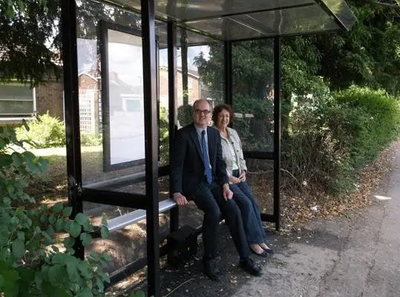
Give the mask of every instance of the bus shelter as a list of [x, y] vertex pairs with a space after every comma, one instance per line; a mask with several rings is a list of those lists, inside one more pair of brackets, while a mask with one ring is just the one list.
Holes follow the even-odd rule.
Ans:
[[[224, 102], [232, 105], [236, 113], [235, 129], [243, 133], [245, 158], [270, 160], [273, 168], [272, 206], [269, 213], [262, 213], [262, 220], [274, 223], [279, 230], [280, 140], [281, 59], [281, 36], [324, 32], [350, 29], [356, 20], [344, 0], [215, 0], [211, 1], [185, 0], [62, 0], [62, 35], [64, 75], [65, 119], [67, 135], [67, 166], [69, 201], [73, 208], [73, 216], [80, 212], [86, 213], [98, 222], [95, 213], [107, 213], [110, 232], [117, 231], [146, 218], [146, 252], [128, 263], [117, 266], [112, 274], [112, 282], [146, 265], [148, 296], [160, 296], [160, 257], [167, 252], [168, 246], [160, 232], [159, 216], [161, 212], [168, 213], [169, 232], [180, 230], [179, 211], [168, 192], [168, 158], [175, 131], [190, 120], [190, 107], [195, 99], [209, 99], [212, 105]], [[254, 111], [241, 109], [245, 95], [238, 96], [236, 90], [243, 82], [235, 77], [236, 65], [244, 58], [236, 54], [236, 48], [242, 43], [262, 40], [268, 57], [269, 76], [260, 78], [264, 93], [255, 96]], [[97, 135], [100, 140], [96, 147], [89, 149], [82, 144], [87, 135]], [[83, 258], [86, 251], [79, 242], [75, 247], [76, 255]], [[219, 58], [213, 68], [208, 58], [212, 55]]]

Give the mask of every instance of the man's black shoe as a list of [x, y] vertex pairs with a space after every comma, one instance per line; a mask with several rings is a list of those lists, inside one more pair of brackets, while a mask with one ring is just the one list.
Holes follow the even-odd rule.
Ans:
[[261, 267], [257, 266], [252, 259], [248, 257], [249, 258], [241, 259], [239, 263], [239, 267], [243, 269], [246, 272], [254, 276], [259, 276], [262, 274], [262, 270]]
[[203, 259], [204, 273], [204, 274], [212, 280], [215, 281], [220, 281], [221, 277], [221, 272], [218, 268], [214, 259], [209, 260]]

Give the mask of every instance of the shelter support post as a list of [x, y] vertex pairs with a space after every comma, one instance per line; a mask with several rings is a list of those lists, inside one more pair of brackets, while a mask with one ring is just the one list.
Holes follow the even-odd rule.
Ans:
[[232, 106], [233, 102], [232, 86], [233, 84], [232, 63], [232, 42], [230, 41], [225, 41], [224, 44], [224, 70], [225, 92], [225, 102], [230, 105]]
[[158, 202], [159, 198], [158, 185], [158, 138], [157, 113], [157, 100], [156, 95], [157, 91], [156, 84], [157, 71], [156, 66], [156, 47], [155, 24], [155, 15], [154, 0], [141, 0], [142, 35], [143, 57], [143, 76], [145, 123], [145, 142], [146, 164], [146, 194], [148, 201], [146, 212], [147, 246], [147, 251], [148, 279], [147, 284], [148, 296], [152, 296], [157, 297], [161, 296], [160, 283], [160, 267], [159, 260], [160, 256], [159, 243], [159, 216]]
[[[83, 203], [80, 195], [82, 182], [80, 139], [79, 110], [78, 75], [77, 41], [76, 22], [76, 4], [75, 0], [61, 0], [62, 41], [63, 73], [64, 89], [65, 122], [66, 126], [67, 171], [68, 181], [68, 201], [73, 209], [71, 216], [72, 220], [79, 213], [83, 211]], [[84, 249], [80, 240], [76, 240], [74, 245], [75, 255], [83, 260], [84, 257]]]
[[[176, 128], [176, 97], [177, 89], [176, 84], [177, 62], [176, 30], [176, 23], [170, 20], [167, 24], [167, 34], [168, 56], [168, 85], [169, 99], [168, 103], [169, 109], [169, 156], [171, 156], [172, 150], [172, 143], [175, 137]], [[179, 227], [179, 207], [175, 207], [170, 210], [170, 233], [177, 231]], [[172, 194], [170, 190], [170, 197], [172, 197], [173, 192]]]
[[281, 155], [281, 37], [275, 37], [274, 40], [274, 214], [276, 226], [276, 230], [280, 230], [280, 177]]

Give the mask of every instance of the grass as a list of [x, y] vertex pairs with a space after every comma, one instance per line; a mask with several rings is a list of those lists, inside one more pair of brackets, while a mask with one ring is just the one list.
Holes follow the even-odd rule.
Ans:
[[[32, 149], [31, 152], [36, 155], [44, 158], [49, 161], [48, 171], [40, 175], [31, 186], [30, 193], [36, 197], [41, 199], [45, 202], [49, 200], [53, 201], [54, 200], [66, 199], [67, 195], [67, 166], [66, 147], [57, 147], [59, 148], [36, 149]], [[81, 151], [82, 165], [82, 176], [89, 176], [96, 172], [102, 172], [102, 151], [100, 146], [95, 147], [82, 147]]]

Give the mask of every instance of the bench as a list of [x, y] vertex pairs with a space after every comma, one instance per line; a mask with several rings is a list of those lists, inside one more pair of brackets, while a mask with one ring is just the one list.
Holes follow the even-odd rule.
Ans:
[[[114, 218], [107, 221], [108, 225], [108, 228], [110, 232], [118, 230], [135, 223], [141, 220], [146, 218], [146, 210], [140, 209], [134, 211]], [[176, 206], [176, 202], [172, 199], [165, 199], [167, 200], [160, 201], [159, 204], [159, 213], [162, 213], [171, 209]]]

